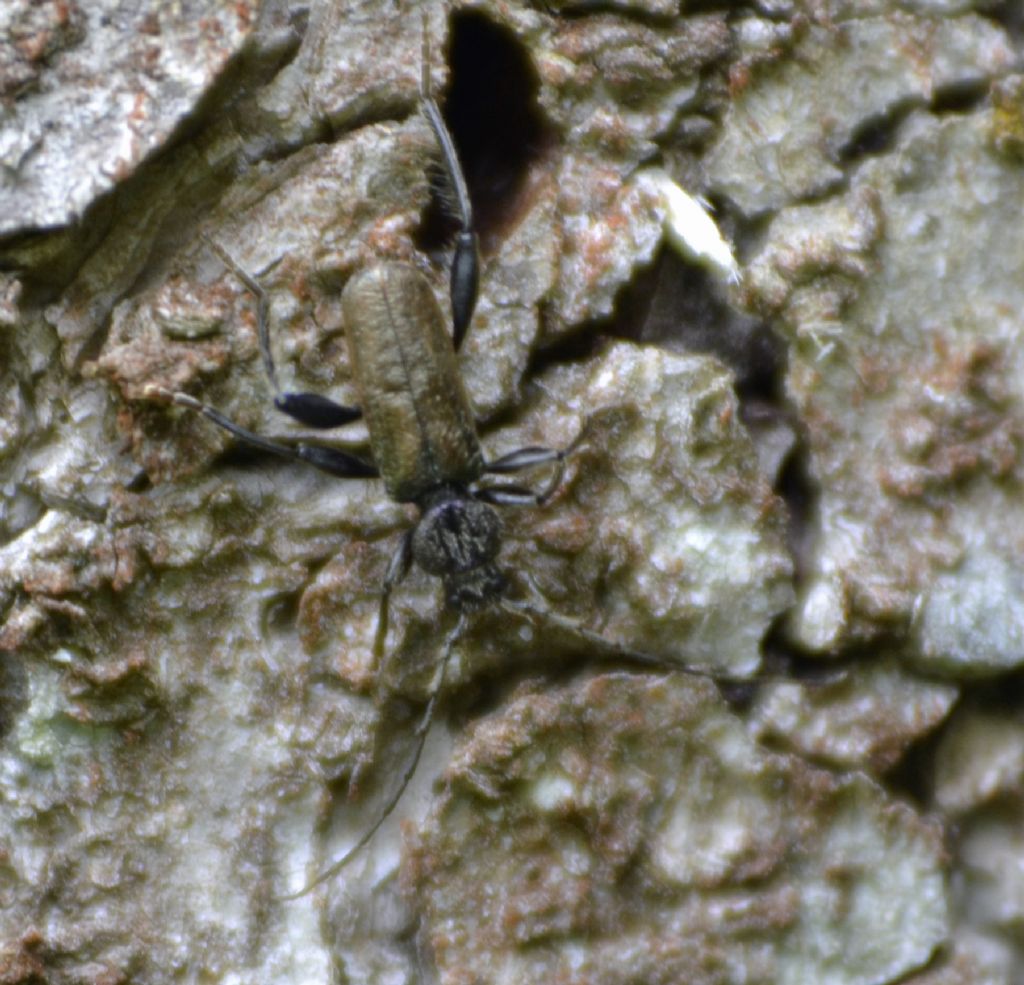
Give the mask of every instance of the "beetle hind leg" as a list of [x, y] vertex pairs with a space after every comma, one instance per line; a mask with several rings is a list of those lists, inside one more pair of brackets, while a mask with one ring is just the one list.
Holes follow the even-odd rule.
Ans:
[[479, 247], [474, 225], [471, 202], [467, 186], [450, 131], [444, 121], [438, 105], [433, 96], [430, 69], [429, 32], [427, 15], [424, 10], [420, 94], [425, 115], [440, 148], [445, 171], [460, 224], [450, 271], [450, 295], [453, 323], [453, 347], [458, 351], [468, 328], [475, 308], [479, 286]]

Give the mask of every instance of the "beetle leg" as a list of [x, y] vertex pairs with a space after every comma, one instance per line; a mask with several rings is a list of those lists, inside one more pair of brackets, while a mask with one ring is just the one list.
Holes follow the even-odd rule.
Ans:
[[457, 236], [450, 274], [450, 294], [453, 322], [453, 344], [456, 351], [460, 348], [474, 311], [479, 287], [479, 252], [478, 239], [473, 227], [472, 207], [466, 183], [451, 136], [431, 91], [429, 39], [427, 17], [424, 11], [421, 82], [421, 101], [427, 118], [441, 151], [445, 170], [453, 195], [461, 227]]
[[347, 851], [298, 891], [276, 898], [284, 901], [297, 899], [337, 874], [373, 837], [397, 806], [417, 768], [434, 715], [446, 672], [454, 647], [465, 629], [466, 617], [461, 614], [453, 630], [446, 637], [430, 688], [427, 704], [413, 737], [414, 748], [396, 787], [387, 799], [373, 823]]
[[489, 473], [502, 474], [511, 473], [554, 461], [561, 461], [576, 447], [575, 443], [567, 449], [559, 450], [535, 446], [525, 447], [504, 455], [492, 462], [485, 463], [484, 471]]
[[509, 474], [552, 462], [561, 464], [586, 441], [591, 425], [591, 420], [589, 417], [574, 440], [564, 449], [554, 449], [541, 446], [527, 446], [508, 453], [491, 462], [486, 462], [482, 471], [497, 474]]
[[523, 448], [485, 466], [485, 471], [499, 473], [516, 471], [552, 461], [556, 463], [552, 476], [541, 490], [535, 491], [523, 486], [511, 484], [491, 484], [473, 490], [473, 497], [495, 505], [542, 505], [548, 501], [560, 485], [564, 474], [565, 458], [572, 449], [561, 451], [539, 448]]
[[586, 438], [589, 427], [589, 420], [570, 445], [562, 450], [536, 446], [528, 446], [514, 451], [484, 465], [484, 473], [507, 474], [554, 462], [556, 466], [548, 483], [538, 492], [524, 486], [508, 484], [493, 484], [480, 487], [473, 491], [473, 497], [495, 505], [543, 505], [552, 497], [562, 481], [566, 460]]
[[378, 619], [373, 648], [373, 669], [378, 668], [384, 651], [389, 622], [389, 603], [392, 590], [408, 573], [412, 560], [412, 545], [414, 528], [410, 528], [403, 536], [400, 545], [390, 561], [381, 592]]
[[564, 474], [564, 460], [558, 460], [558, 465], [548, 483], [539, 492], [524, 486], [509, 484], [493, 484], [480, 487], [472, 491], [472, 496], [480, 501], [495, 505], [527, 506], [531, 505], [538, 506], [544, 505], [558, 489]]
[[262, 284], [237, 264], [230, 254], [211, 238], [206, 237], [206, 242], [222, 261], [257, 299], [257, 323], [259, 347], [265, 372], [273, 390], [275, 407], [298, 422], [315, 429], [331, 429], [361, 418], [361, 412], [359, 408], [345, 406], [319, 394], [304, 392], [282, 392], [278, 381], [270, 343], [269, 322], [270, 305], [268, 296]]
[[332, 475], [343, 478], [375, 478], [380, 476], [376, 466], [356, 456], [340, 450], [301, 442], [293, 446], [269, 439], [254, 433], [235, 423], [212, 407], [183, 392], [173, 392], [157, 386], [151, 386], [146, 389], [146, 396], [168, 400], [177, 405], [199, 412], [212, 422], [230, 433], [247, 445], [291, 460], [304, 462]]

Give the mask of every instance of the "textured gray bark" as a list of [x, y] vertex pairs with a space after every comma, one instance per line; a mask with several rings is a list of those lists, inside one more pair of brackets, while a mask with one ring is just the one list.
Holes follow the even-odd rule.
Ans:
[[[5, 3], [0, 23], [0, 982], [363, 982], [1011, 983], [1023, 975], [1024, 730], [1015, 707], [1024, 655], [1024, 320], [1024, 74], [1024, 31], [1015, 4], [961, 0], [769, 0], [751, 4], [278, 2]], [[402, 771], [451, 616], [435, 580], [415, 571], [395, 592], [385, 665], [372, 665], [379, 585], [413, 510], [388, 501], [380, 482], [342, 481], [272, 457], [234, 453], [232, 439], [200, 416], [155, 398], [153, 387], [190, 392], [262, 435], [298, 434], [274, 409], [258, 353], [254, 300], [210, 244], [214, 241], [267, 287], [277, 368], [288, 386], [356, 402], [338, 296], [351, 274], [384, 258], [420, 266], [446, 307], [449, 224], [437, 202], [437, 147], [418, 109], [423, 9], [428, 16], [434, 86], [448, 101], [479, 217], [485, 263], [479, 307], [458, 361], [491, 459], [523, 445], [567, 446], [587, 428], [556, 496], [541, 509], [506, 509], [502, 564], [531, 611], [482, 611], [457, 645], [420, 767], [393, 817], [339, 875], [298, 900], [283, 901], [359, 839]], [[710, 200], [740, 259], [736, 278], [676, 219], [663, 176]], [[752, 681], [737, 690], [671, 669], [686, 665]], [[358, 423], [327, 440], [349, 450], [366, 440]], [[646, 670], [622, 658], [630, 650], [657, 659]]]

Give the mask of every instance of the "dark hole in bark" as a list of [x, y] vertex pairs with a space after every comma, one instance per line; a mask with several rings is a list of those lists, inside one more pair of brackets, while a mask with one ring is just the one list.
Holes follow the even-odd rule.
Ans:
[[[450, 68], [449, 86], [441, 101], [442, 111], [451, 132], [467, 182], [483, 253], [491, 252], [489, 244], [502, 237], [504, 230], [516, 221], [531, 164], [543, 155], [553, 138], [537, 104], [539, 81], [526, 49], [513, 34], [474, 10], [453, 14], [447, 55]], [[421, 247], [430, 252], [447, 246], [458, 225], [451, 208], [445, 206], [443, 193], [439, 190], [426, 216], [419, 238]]]

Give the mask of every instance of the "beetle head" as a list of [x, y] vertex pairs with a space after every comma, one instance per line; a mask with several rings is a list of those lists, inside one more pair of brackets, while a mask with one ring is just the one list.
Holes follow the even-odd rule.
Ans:
[[507, 581], [494, 562], [500, 549], [501, 537], [501, 522], [494, 509], [459, 490], [445, 490], [426, 505], [413, 535], [412, 552], [416, 563], [426, 572], [441, 578], [445, 587], [447, 604], [458, 611], [483, 607], [491, 603], [503, 593]]

